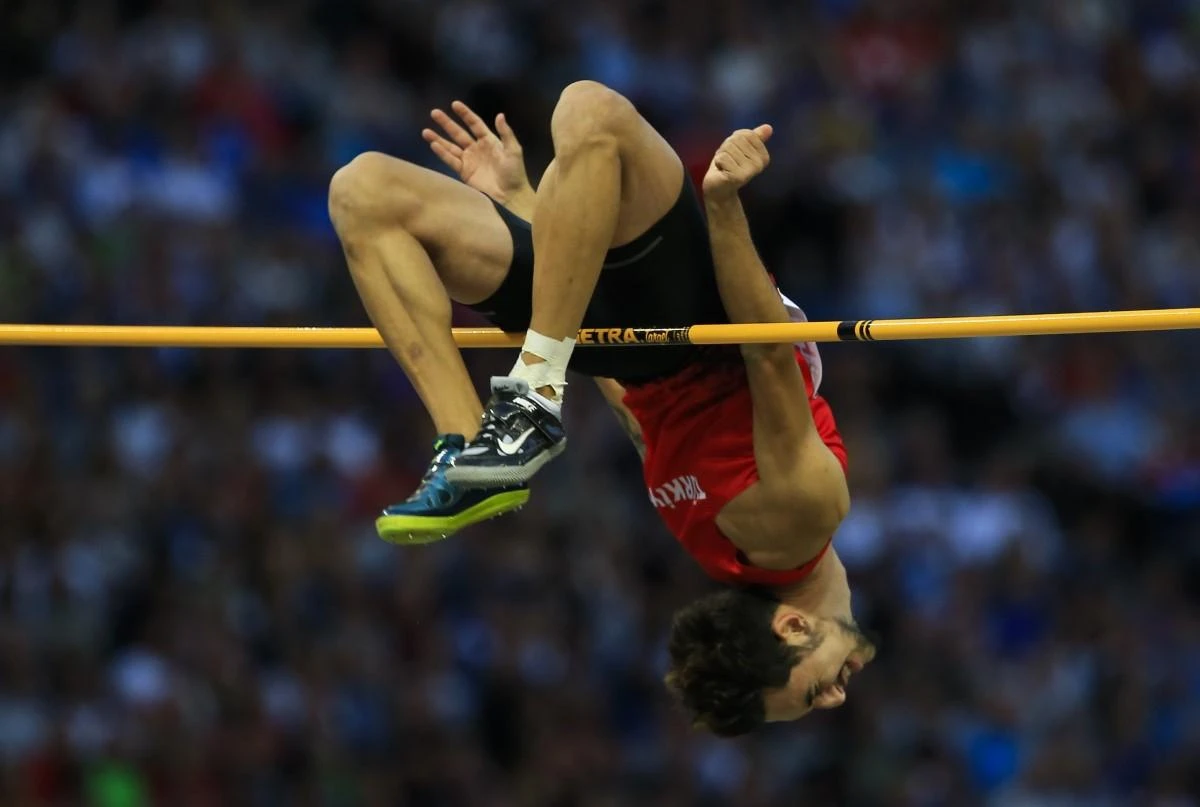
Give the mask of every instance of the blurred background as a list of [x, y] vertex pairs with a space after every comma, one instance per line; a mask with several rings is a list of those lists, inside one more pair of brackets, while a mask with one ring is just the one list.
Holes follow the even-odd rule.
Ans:
[[[670, 613], [710, 586], [654, 517], [632, 451], [587, 383], [572, 386], [571, 453], [537, 482], [531, 507], [431, 548], [399, 550], [373, 536], [374, 513], [411, 492], [430, 454], [431, 427], [405, 379], [383, 352], [0, 349], [0, 804], [16, 807], [194, 805], [589, 807], [708, 804], [925, 807], [1192, 807], [1200, 803], [1200, 342], [1180, 334], [824, 346], [825, 386], [850, 447], [854, 507], [836, 542], [853, 578], [860, 621], [883, 633], [883, 653], [840, 710], [732, 743], [691, 732], [660, 686]], [[1200, 4], [1192, 0], [374, 0], [280, 0], [255, 2], [9, 0], [0, 4], [0, 320], [15, 322], [366, 325], [326, 215], [324, 192], [333, 170], [367, 148], [434, 165], [418, 135], [430, 108], [460, 97], [489, 117], [506, 110], [539, 177], [548, 159], [548, 117], [560, 88], [575, 78], [596, 78], [629, 95], [699, 172], [731, 128], [768, 121], [776, 126], [771, 170], [750, 188], [751, 219], [764, 257], [786, 291], [818, 319], [1185, 306], [1200, 301]], [[481, 383], [512, 356], [479, 350], [468, 357]]]

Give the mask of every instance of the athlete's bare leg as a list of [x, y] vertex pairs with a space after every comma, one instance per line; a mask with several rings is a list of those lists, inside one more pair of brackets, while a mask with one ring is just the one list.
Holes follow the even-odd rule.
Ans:
[[636, 111], [630, 102], [597, 82], [582, 81], [564, 89], [550, 122], [556, 157], [538, 187], [533, 212], [534, 271], [531, 324], [511, 378], [493, 380], [493, 398], [485, 412], [481, 432], [445, 472], [452, 482], [485, 490], [525, 483], [546, 463], [566, 448], [560, 404], [574, 341], [596, 287], [608, 249], [634, 241], [670, 212], [680, 196], [684, 178], [683, 166], [671, 147]]
[[470, 439], [478, 429], [482, 406], [451, 333], [451, 299], [474, 304], [492, 295], [506, 276], [512, 257], [512, 237], [486, 196], [438, 173], [382, 154], [365, 152], [336, 173], [330, 184], [329, 209], [353, 278], [371, 320], [380, 331], [391, 353], [404, 369], [440, 433], [459, 433]]
[[[532, 219], [535, 260], [531, 330], [555, 340], [575, 337], [596, 286], [607, 249], [632, 241], [661, 219], [675, 204], [683, 182], [684, 168], [672, 148], [638, 113], [629, 101], [600, 83], [585, 80], [570, 85], [562, 92], [550, 123], [556, 158], [539, 186]], [[521, 358], [528, 364], [542, 359], [527, 352]]]

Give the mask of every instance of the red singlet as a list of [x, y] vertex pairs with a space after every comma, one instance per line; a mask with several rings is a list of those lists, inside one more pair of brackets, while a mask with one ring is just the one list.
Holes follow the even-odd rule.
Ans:
[[[796, 570], [771, 570], [754, 567], [717, 527], [716, 519], [723, 506], [759, 479], [753, 452], [752, 401], [745, 368], [735, 348], [730, 361], [697, 364], [668, 379], [628, 389], [624, 402], [640, 422], [647, 450], [643, 469], [651, 501], [674, 536], [713, 579], [727, 584], [778, 586], [793, 584], [807, 576], [824, 554], [829, 544], [812, 560]], [[795, 351], [809, 394], [808, 403], [821, 438], [846, 470], [848, 457], [829, 404], [815, 393], [812, 372], [801, 347]]]

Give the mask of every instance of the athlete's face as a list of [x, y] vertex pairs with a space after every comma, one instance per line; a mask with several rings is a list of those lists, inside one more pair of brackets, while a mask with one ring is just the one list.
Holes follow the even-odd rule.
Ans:
[[875, 646], [852, 621], [811, 617], [781, 604], [773, 622], [774, 631], [788, 644], [809, 649], [803, 660], [793, 667], [788, 684], [781, 688], [768, 690], [764, 696], [768, 721], [785, 721], [798, 719], [814, 709], [832, 709], [842, 705], [846, 698], [846, 688], [851, 676], [859, 671], [875, 657]]

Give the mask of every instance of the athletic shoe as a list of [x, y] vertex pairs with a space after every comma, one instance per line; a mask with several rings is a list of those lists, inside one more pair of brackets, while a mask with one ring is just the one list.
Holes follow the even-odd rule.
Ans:
[[524, 380], [508, 377], [494, 377], [491, 381], [492, 395], [484, 412], [479, 433], [454, 460], [446, 472], [446, 479], [461, 486], [489, 490], [508, 486], [523, 485], [547, 462], [565, 449], [566, 439], [560, 413], [542, 396], [532, 392]]
[[375, 524], [380, 537], [392, 543], [407, 544], [422, 544], [441, 540], [468, 526], [520, 508], [529, 498], [528, 485], [518, 485], [492, 489], [467, 489], [448, 480], [445, 472], [464, 448], [465, 442], [461, 434], [440, 435], [435, 442], [435, 455], [416, 492], [404, 502], [386, 508]]

